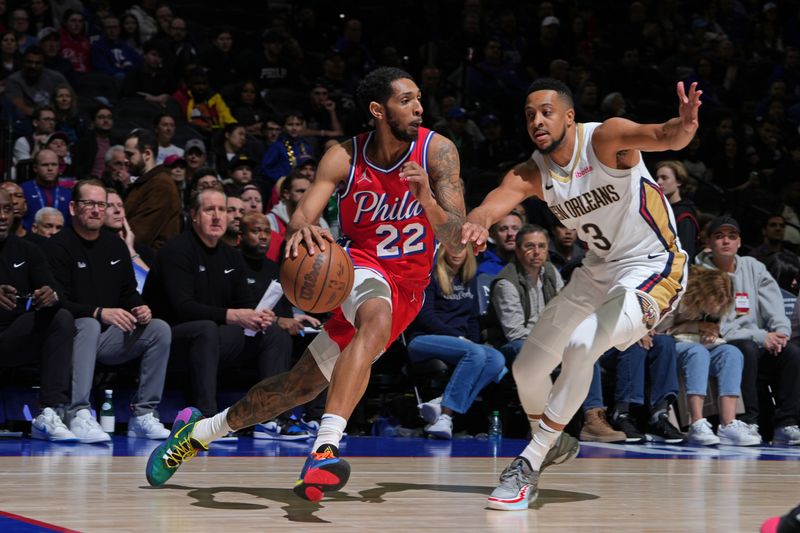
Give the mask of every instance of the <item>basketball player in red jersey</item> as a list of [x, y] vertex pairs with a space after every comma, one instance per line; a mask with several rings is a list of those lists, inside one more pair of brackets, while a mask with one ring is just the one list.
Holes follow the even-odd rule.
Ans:
[[180, 411], [168, 440], [152, 452], [147, 468], [147, 478], [151, 485], [163, 485], [184, 461], [232, 430], [237, 430], [268, 420], [293, 407], [305, 403], [330, 386], [327, 403], [315, 443], [293, 490], [301, 497], [314, 501], [320, 500], [326, 492], [342, 489], [350, 474], [349, 464], [339, 457], [338, 446], [348, 419], [366, 389], [372, 364], [417, 315], [433, 264], [435, 239], [455, 253], [461, 250], [461, 228], [466, 219], [459, 161], [454, 143], [422, 126], [421, 92], [409, 74], [396, 68], [378, 68], [361, 81], [357, 95], [375, 123], [375, 130], [361, 135], [328, 150], [320, 162], [317, 176], [294, 212], [287, 231], [287, 255], [296, 256], [299, 245], [304, 242], [312, 254], [327, 248], [334, 237], [311, 221], [318, 220], [331, 196], [338, 191], [342, 244], [353, 259], [356, 277], [351, 293], [290, 372], [263, 380], [252, 388], [242, 400], [213, 417], [205, 419], [192, 407]]

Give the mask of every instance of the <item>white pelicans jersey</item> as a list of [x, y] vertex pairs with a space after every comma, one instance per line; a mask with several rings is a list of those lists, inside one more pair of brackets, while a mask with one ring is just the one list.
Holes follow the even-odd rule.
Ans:
[[642, 281], [631, 288], [650, 294], [657, 302], [662, 312], [669, 309], [686, 282], [685, 270], [687, 257], [678, 240], [673, 213], [661, 190], [649, 174], [642, 160], [631, 169], [612, 169], [599, 162], [592, 145], [592, 134], [601, 123], [577, 123], [574, 154], [567, 167], [560, 167], [546, 155], [536, 152], [531, 156], [541, 174], [544, 198], [550, 209], [565, 227], [577, 230], [579, 238], [587, 243], [589, 250], [584, 263], [589, 267], [604, 264], [609, 268], [641, 266]]

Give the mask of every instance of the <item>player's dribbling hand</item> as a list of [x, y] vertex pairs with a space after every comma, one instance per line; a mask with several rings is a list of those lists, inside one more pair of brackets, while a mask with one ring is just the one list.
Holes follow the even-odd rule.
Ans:
[[488, 230], [481, 225], [470, 222], [465, 222], [462, 226], [462, 237], [461, 241], [463, 245], [472, 244], [474, 256], [486, 249], [488, 238]]
[[698, 111], [701, 104], [700, 96], [702, 95], [702, 90], [697, 90], [697, 82], [693, 82], [690, 86], [688, 96], [685, 91], [684, 83], [681, 81], [677, 83], [677, 92], [679, 99], [679, 114], [684, 130], [688, 132], [693, 132], [699, 127], [698, 116]]
[[433, 200], [433, 195], [431, 191], [429, 177], [427, 173], [422, 166], [415, 162], [409, 161], [402, 165], [401, 170], [399, 174], [401, 181], [407, 184], [411, 193], [420, 203], [423, 207], [428, 203]]
[[285, 258], [295, 258], [298, 254], [298, 246], [303, 242], [305, 243], [310, 255], [314, 255], [317, 246], [323, 253], [326, 249], [326, 241], [334, 243], [334, 239], [330, 232], [318, 226], [313, 225], [309, 225], [293, 233], [287, 241], [285, 254]]

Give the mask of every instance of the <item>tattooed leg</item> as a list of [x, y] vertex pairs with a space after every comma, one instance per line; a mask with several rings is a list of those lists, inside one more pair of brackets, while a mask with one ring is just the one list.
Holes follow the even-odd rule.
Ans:
[[312, 400], [328, 386], [328, 381], [319, 369], [317, 364], [310, 352], [306, 350], [296, 365], [288, 372], [267, 378], [254, 385], [243, 398], [234, 404], [228, 411], [226, 419], [231, 429], [238, 430], [269, 420], [294, 407]]

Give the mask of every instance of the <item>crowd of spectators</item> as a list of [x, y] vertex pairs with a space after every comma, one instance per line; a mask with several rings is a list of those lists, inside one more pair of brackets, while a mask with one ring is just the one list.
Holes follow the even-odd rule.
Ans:
[[[407, 3], [390, 6], [374, 2], [354, 4], [266, 3], [257, 14], [246, 1], [215, 8], [185, 2], [78, 0], [0, 2], [0, 170], [3, 180], [0, 196], [0, 262], [0, 366], [16, 366], [39, 358], [42, 375], [38, 437], [95, 441], [103, 438], [87, 415], [94, 362], [115, 365], [142, 358], [138, 389], [132, 401], [131, 435], [159, 438], [165, 434], [156, 412], [164, 384], [182, 386], [205, 414], [215, 413], [218, 370], [234, 366], [262, 378], [287, 369], [304, 328], [319, 326], [318, 320], [282, 304], [269, 312], [252, 310], [276, 271], [287, 223], [328, 147], [370, 127], [356, 105], [355, 87], [364, 74], [378, 66], [401, 67], [413, 75], [422, 91], [425, 125], [452, 139], [459, 152], [468, 208], [475, 206], [511, 166], [531, 155], [521, 109], [528, 83], [546, 75], [571, 87], [579, 123], [619, 117], [654, 123], [673, 114], [676, 81], [697, 82], [703, 91], [699, 133], [684, 151], [643, 157], [674, 210], [677, 230], [693, 262], [732, 274], [731, 305], [694, 306], [674, 328], [655, 331], [629, 350], [603, 354], [586, 406], [586, 439], [638, 441], [646, 434], [672, 442], [685, 436], [666, 417], [680, 395], [689, 395], [689, 440], [713, 442], [702, 406], [708, 374], [719, 379], [720, 440], [749, 445], [743, 432], [761, 433], [798, 445], [798, 325], [789, 325], [782, 302], [796, 299], [800, 267], [800, 10], [795, 1], [610, 2], [600, 11], [584, 0], [514, 2], [470, 0]], [[492, 245], [476, 263], [449, 256], [428, 292], [449, 306], [425, 308], [426, 319], [409, 332], [409, 353], [417, 360], [435, 356], [425, 339], [463, 351], [460, 357], [444, 357], [468, 383], [450, 383], [442, 398], [422, 403], [433, 436], [452, 436], [452, 416], [465, 416], [483, 387], [513, 387], [510, 377], [501, 379], [544, 306], [580, 265], [584, 250], [574, 232], [560, 226], [541, 201], [529, 200], [491, 228]], [[81, 358], [72, 369], [72, 388], [62, 368], [66, 313], [76, 322]], [[288, 414], [258, 430], [268, 436], [296, 438], [313, 426], [299, 427]], [[739, 380], [726, 374], [719, 360], [735, 351], [741, 356]], [[334, 197], [318, 223], [338, 234], [338, 214]], [[491, 291], [490, 303], [479, 317], [472, 310], [473, 291]], [[770, 383], [778, 408], [765, 415], [762, 386]], [[170, 383], [168, 369], [187, 369], [188, 383]], [[36, 340], [18, 351], [20, 338]], [[734, 419], [736, 396], [744, 405]], [[631, 415], [642, 406], [641, 422]], [[137, 340], [122, 342], [124, 331]]]

